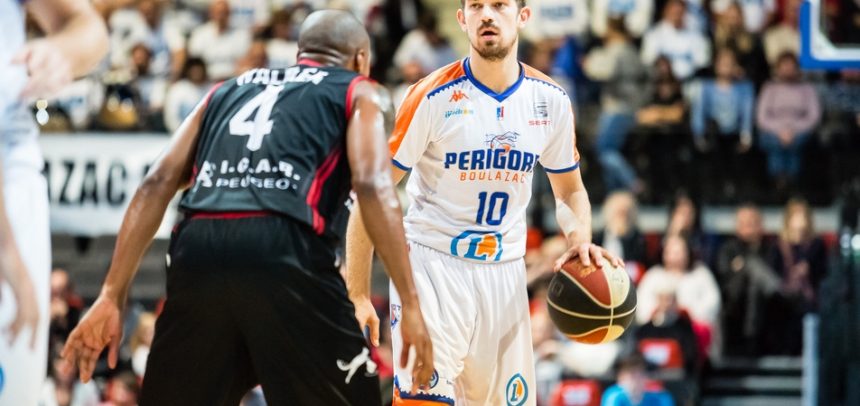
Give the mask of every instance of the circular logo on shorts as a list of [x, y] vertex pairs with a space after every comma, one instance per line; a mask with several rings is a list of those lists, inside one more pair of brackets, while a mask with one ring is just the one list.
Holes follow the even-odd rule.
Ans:
[[438, 384], [439, 378], [438, 372], [435, 368], [429, 382], [429, 386], [431, 389], [435, 387]]
[[524, 405], [526, 400], [528, 397], [528, 388], [525, 380], [521, 374], [517, 373], [509, 380], [506, 389], [506, 400], [508, 406], [520, 406]]

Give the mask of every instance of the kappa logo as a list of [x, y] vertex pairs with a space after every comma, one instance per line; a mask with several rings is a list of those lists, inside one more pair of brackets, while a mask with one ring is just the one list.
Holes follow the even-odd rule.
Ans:
[[349, 384], [351, 379], [361, 366], [365, 366], [367, 371], [365, 375], [369, 377], [377, 375], [377, 364], [370, 359], [370, 351], [367, 347], [363, 348], [361, 353], [356, 356], [349, 362], [341, 360], [337, 360], [337, 366], [341, 371], [348, 372], [344, 383]]
[[469, 99], [469, 97], [461, 90], [454, 90], [454, 91], [450, 98], [449, 97], [449, 102], [455, 103], [460, 101], [464, 99]]

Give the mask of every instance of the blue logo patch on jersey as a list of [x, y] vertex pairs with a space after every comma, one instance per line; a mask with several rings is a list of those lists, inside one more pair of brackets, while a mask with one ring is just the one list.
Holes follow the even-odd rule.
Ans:
[[[482, 261], [499, 261], [502, 254], [502, 237], [501, 233], [492, 231], [465, 231], [451, 241], [451, 255], [458, 257], [462, 257], [468, 259]], [[465, 245], [464, 249], [460, 248]]]
[[528, 387], [525, 380], [521, 374], [516, 373], [509, 381], [506, 387], [506, 402], [508, 406], [520, 406], [524, 405], [528, 397]]
[[0, 365], [0, 393], [2, 393], [4, 388], [5, 380], [4, 371], [2, 365]]

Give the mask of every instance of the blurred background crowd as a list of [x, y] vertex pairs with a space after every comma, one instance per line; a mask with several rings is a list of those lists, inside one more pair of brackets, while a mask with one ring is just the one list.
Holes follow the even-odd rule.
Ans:
[[[821, 292], [839, 244], [836, 233], [816, 234], [812, 207], [831, 206], [860, 180], [860, 71], [812, 72], [799, 69], [798, 0], [528, 0], [534, 15], [520, 39], [520, 59], [552, 77], [574, 100], [583, 174], [597, 214], [595, 241], [625, 259], [640, 300], [635, 325], [619, 342], [593, 346], [576, 344], [559, 335], [550, 321], [544, 300], [554, 261], [567, 245], [547, 223], [552, 223], [552, 196], [545, 178], [536, 176], [526, 259], [532, 305], [532, 330], [539, 383], [534, 392], [541, 405], [697, 404], [712, 363], [732, 357], [800, 356], [803, 345], [803, 318], [821, 309]], [[43, 127], [44, 136], [81, 132], [170, 134], [214, 83], [254, 67], [282, 68], [296, 63], [298, 26], [309, 13], [318, 8], [347, 8], [365, 23], [373, 39], [373, 78], [389, 87], [396, 105], [411, 83], [468, 53], [468, 42], [454, 19], [459, 0], [95, 0], [109, 26], [111, 51], [97, 72], [77, 81], [48, 103], [49, 120]], [[92, 297], [80, 297], [69, 272], [57, 268], [52, 275], [50, 375], [43, 392], [43, 405], [135, 405], [160, 301], [141, 301], [128, 308], [119, 369], [110, 372], [102, 361], [94, 382], [83, 384], [57, 354]], [[860, 1], [826, 0], [823, 25], [832, 40], [860, 44]], [[387, 325], [387, 284], [381, 269], [374, 272], [383, 346], [374, 351], [385, 393], [390, 397], [391, 356]], [[702, 206], [726, 205], [735, 217], [734, 233], [719, 233], [703, 228]], [[665, 223], [648, 232], [639, 229], [638, 204], [666, 208]], [[766, 233], [760, 205], [781, 213], [781, 227]], [[260, 404], [259, 394], [250, 394], [246, 404]]]

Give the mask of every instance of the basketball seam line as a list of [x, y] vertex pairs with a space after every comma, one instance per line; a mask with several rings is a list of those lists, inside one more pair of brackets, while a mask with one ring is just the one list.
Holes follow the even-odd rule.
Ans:
[[[554, 303], [551, 299], [547, 298], [547, 302], [553, 307], [557, 310], [563, 313], [573, 316], [594, 320], [611, 320], [615, 317], [624, 317], [631, 314], [636, 310], [635, 305], [633, 309], [622, 314], [606, 316], [596, 316], [583, 314], [575, 312], [565, 309]], [[610, 309], [611, 311], [614, 309]]]
[[[608, 309], [612, 309], [611, 302], [609, 306], [603, 304], [603, 302], [591, 294], [591, 292], [576, 279], [563, 270], [560, 270], [559, 272], [576, 284], [595, 304], [603, 308]], [[611, 289], [607, 280], [607, 289]], [[611, 300], [611, 290], [610, 293], [610, 302]], [[604, 280], [606, 277], [604, 273]]]

